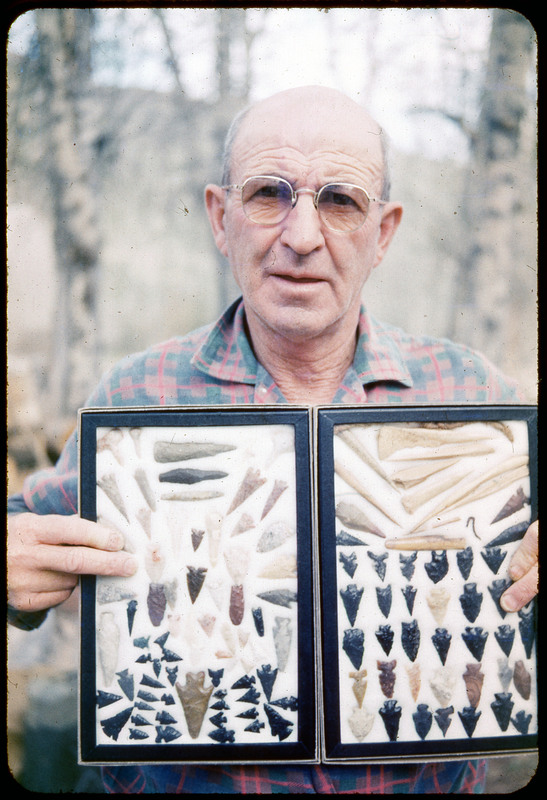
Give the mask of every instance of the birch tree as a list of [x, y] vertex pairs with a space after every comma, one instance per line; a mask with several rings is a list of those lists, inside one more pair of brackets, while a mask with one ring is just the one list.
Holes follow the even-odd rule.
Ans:
[[47, 145], [55, 249], [59, 289], [48, 384], [50, 407], [55, 415], [63, 417], [83, 403], [87, 388], [96, 376], [98, 355], [98, 335], [96, 319], [96, 290], [99, 265], [99, 238], [96, 220], [96, 203], [90, 178], [90, 157], [80, 117], [80, 103], [86, 91], [90, 69], [92, 12], [68, 9], [37, 9], [35, 13], [43, 78], [44, 100], [42, 117]]
[[533, 67], [534, 31], [526, 18], [511, 10], [495, 9], [493, 15], [488, 61], [477, 128], [471, 139], [471, 162], [466, 190], [467, 244], [462, 260], [455, 303], [452, 336], [460, 340], [471, 341], [495, 362], [517, 365], [523, 354], [522, 334], [535, 330], [534, 306], [523, 295], [523, 286], [530, 293], [530, 275], [536, 266], [526, 262], [523, 233], [527, 220], [529, 228], [535, 192], [533, 144], [526, 125], [531, 107], [529, 80]]

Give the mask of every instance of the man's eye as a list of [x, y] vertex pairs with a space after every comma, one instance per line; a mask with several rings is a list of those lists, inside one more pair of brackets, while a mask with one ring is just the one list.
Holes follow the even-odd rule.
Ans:
[[255, 196], [263, 198], [271, 198], [276, 199], [283, 196], [283, 192], [282, 187], [277, 186], [273, 185], [266, 185], [261, 187], [255, 192]]
[[324, 202], [332, 204], [338, 206], [348, 206], [355, 205], [355, 202], [347, 193], [334, 191], [328, 191], [324, 193]]

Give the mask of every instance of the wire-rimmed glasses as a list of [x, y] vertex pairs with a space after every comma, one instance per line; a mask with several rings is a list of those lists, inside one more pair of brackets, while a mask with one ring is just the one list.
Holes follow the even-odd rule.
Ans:
[[313, 202], [322, 223], [332, 231], [343, 232], [353, 232], [360, 228], [367, 219], [371, 202], [385, 202], [370, 196], [365, 189], [350, 183], [328, 183], [315, 192], [310, 189], [294, 189], [288, 181], [280, 177], [265, 175], [248, 177], [242, 184], [234, 184], [223, 186], [224, 190], [237, 189], [241, 191], [241, 200], [244, 213], [251, 222], [263, 226], [275, 226], [284, 220], [297, 203], [299, 194], [313, 194]]

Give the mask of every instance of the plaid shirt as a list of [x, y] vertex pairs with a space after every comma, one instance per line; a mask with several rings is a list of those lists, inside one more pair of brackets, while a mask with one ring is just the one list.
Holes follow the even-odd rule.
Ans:
[[[214, 323], [182, 337], [176, 337], [120, 361], [103, 379], [86, 404], [91, 407], [186, 405], [271, 404], [287, 402], [276, 383], [256, 359], [246, 332], [243, 302], [239, 299]], [[444, 339], [410, 336], [399, 329], [375, 321], [363, 308], [360, 315], [356, 355], [333, 399], [333, 404], [401, 404], [502, 403], [520, 402], [516, 387], [479, 354]], [[190, 767], [171, 765], [112, 767], [103, 770], [107, 791], [115, 793], [185, 792], [268, 793], [413, 793], [480, 792], [484, 782], [484, 762], [456, 763], [426, 765], [278, 767], [274, 766]], [[37, 472], [26, 480], [21, 494], [9, 498], [8, 509], [11, 513], [28, 510], [40, 514], [77, 514], [78, 458], [76, 431], [68, 441], [55, 467]], [[40, 624], [47, 612], [22, 614], [10, 609], [9, 622], [29, 630]]]

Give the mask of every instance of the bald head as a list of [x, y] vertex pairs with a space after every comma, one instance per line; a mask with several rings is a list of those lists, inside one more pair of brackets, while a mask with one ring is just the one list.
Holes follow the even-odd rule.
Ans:
[[270, 135], [274, 126], [286, 132], [291, 127], [294, 145], [298, 146], [298, 136], [304, 125], [309, 136], [310, 129], [316, 132], [318, 144], [331, 149], [344, 149], [344, 132], [350, 130], [358, 133], [362, 139], [363, 145], [370, 149], [372, 158], [379, 158], [381, 173], [379, 192], [382, 199], [389, 200], [390, 186], [388, 159], [388, 141], [385, 132], [365, 109], [339, 90], [321, 86], [304, 86], [281, 91], [242, 110], [234, 119], [228, 131], [224, 145], [222, 182], [225, 186], [232, 181], [234, 164], [248, 150], [250, 143], [254, 141], [259, 145], [263, 138]]

